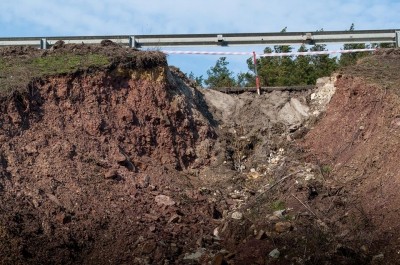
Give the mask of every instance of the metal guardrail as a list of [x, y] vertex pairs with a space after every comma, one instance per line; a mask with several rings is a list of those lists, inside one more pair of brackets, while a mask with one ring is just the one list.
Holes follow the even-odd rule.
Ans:
[[387, 30], [368, 30], [346, 31], [329, 31], [307, 32], [264, 33], [238, 33], [216, 34], [186, 34], [164, 35], [130, 35], [98, 36], [76, 36], [44, 37], [20, 37], [0, 38], [0, 46], [34, 46], [42, 49], [46, 49], [51, 46], [57, 41], [61, 40], [68, 44], [98, 44], [103, 40], [110, 40], [114, 42], [134, 48], [175, 46], [219, 46], [242, 45], [280, 45], [303, 44], [358, 43], [393, 43], [400, 48], [400, 29], [391, 29]]

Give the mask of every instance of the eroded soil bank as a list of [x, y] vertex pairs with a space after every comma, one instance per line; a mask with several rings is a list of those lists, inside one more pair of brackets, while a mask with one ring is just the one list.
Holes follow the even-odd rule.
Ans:
[[95, 53], [114, 58], [109, 64], [31, 79], [24, 88], [0, 99], [0, 259], [2, 264], [396, 264], [400, 256], [398, 214], [400, 202], [399, 185], [400, 76], [400, 50], [383, 50], [328, 78], [322, 79], [312, 91], [232, 95], [194, 87], [179, 70], [167, 66], [165, 60], [157, 54], [129, 51], [109, 43], [98, 47], [62, 46], [43, 55], [30, 49], [2, 50], [3, 58], [46, 56], [65, 52], [83, 55]]

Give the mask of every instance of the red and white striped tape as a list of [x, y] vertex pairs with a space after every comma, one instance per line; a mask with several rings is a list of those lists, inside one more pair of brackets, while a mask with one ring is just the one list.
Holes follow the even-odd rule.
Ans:
[[266, 57], [285, 56], [296, 56], [315, 55], [333, 54], [342, 53], [346, 53], [365, 52], [369, 52], [377, 50], [375, 49], [353, 49], [351, 50], [342, 50], [324, 51], [320, 51], [300, 52], [280, 53], [272, 53], [260, 54], [257, 56], [262, 57]]
[[[301, 52], [279, 53], [274, 53], [256, 54], [257, 57], [271, 57], [290, 56], [294, 56], [317, 55], [331, 54], [344, 53], [367, 52], [375, 51], [377, 49], [354, 49], [350, 50], [344, 50], [322, 51], [317, 51]], [[209, 55], [253, 55], [253, 53], [251, 52], [225, 52], [205, 51], [161, 51], [167, 54], [186, 54]]]
[[161, 51], [167, 54], [189, 54], [208, 55], [251, 55], [254, 53], [248, 52], [216, 52], [210, 51], [212, 52], [206, 51]]

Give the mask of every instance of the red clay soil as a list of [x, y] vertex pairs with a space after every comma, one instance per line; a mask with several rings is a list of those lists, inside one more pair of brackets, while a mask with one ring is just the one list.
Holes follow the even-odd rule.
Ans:
[[[343, 215], [334, 225], [339, 233], [346, 233], [345, 240], [357, 242], [356, 247], [384, 254], [385, 259], [378, 262], [385, 264], [399, 264], [400, 258], [400, 172], [400, 77], [399, 73], [400, 65], [400, 50], [389, 50], [378, 53], [359, 62], [356, 66], [343, 70], [336, 83], [337, 90], [330, 103], [324, 116], [305, 137], [304, 146], [311, 160], [321, 165], [323, 169], [329, 172], [327, 181], [347, 195], [342, 197], [341, 206], [345, 208]], [[340, 211], [329, 211], [325, 209], [325, 216], [337, 215]]]
[[[384, 50], [340, 72], [336, 84], [337, 89], [325, 113], [309, 128], [303, 124], [285, 125], [278, 114], [293, 99], [307, 105], [311, 92], [276, 92], [260, 96], [249, 94], [235, 96], [214, 92], [202, 92], [190, 86], [184, 75], [176, 69], [167, 67], [165, 58], [155, 54], [127, 50], [107, 42], [103, 48], [80, 45], [61, 47], [49, 52], [103, 53], [114, 58], [112, 64], [106, 67], [31, 80], [24, 90], [0, 98], [0, 264], [329, 264], [400, 264], [400, 228], [399, 224], [400, 186], [400, 138], [400, 59], [399, 50]], [[3, 56], [48, 56], [41, 52], [31, 49], [8, 48], [0, 51]], [[210, 96], [218, 106], [212, 106]]]
[[192, 247], [197, 242], [190, 239], [213, 233], [208, 225], [213, 219], [213, 210], [197, 190], [192, 190], [187, 179], [180, 176], [179, 170], [199, 167], [208, 163], [210, 147], [215, 134], [198, 93], [185, 85], [163, 64], [146, 70], [120, 67], [41, 79], [29, 86], [28, 92], [16, 92], [12, 95], [1, 99], [0, 124], [0, 256], [1, 264], [142, 264], [151, 263], [160, 264], [165, 261], [173, 261], [187, 249]]

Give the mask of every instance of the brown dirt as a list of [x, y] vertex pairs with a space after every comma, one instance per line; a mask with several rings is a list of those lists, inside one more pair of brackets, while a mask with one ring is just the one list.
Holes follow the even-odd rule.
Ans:
[[[31, 84], [26, 92], [16, 92], [12, 95], [2, 99], [0, 118], [1, 125], [0, 144], [1, 167], [0, 248], [2, 264], [28, 263], [33, 264], [73, 264], [80, 263], [97, 264], [107, 262], [114, 264], [123, 262], [142, 264], [140, 257], [156, 252], [149, 262], [161, 263], [165, 259], [175, 260], [182, 251], [196, 242], [185, 243], [189, 239], [207, 232], [208, 228], [201, 224], [213, 219], [207, 212], [209, 206], [196, 190], [183, 189], [191, 184], [177, 170], [194, 168], [208, 164], [209, 150], [215, 136], [210, 116], [197, 91], [184, 85], [162, 62], [150, 69], [120, 64], [105, 70], [81, 72], [70, 75], [43, 78]], [[169, 195], [177, 202], [173, 205], [159, 205], [154, 199], [159, 195]], [[198, 223], [195, 229], [189, 229], [190, 223]], [[176, 246], [171, 251], [171, 242], [176, 242]], [[177, 214], [178, 220], [169, 220]]]
[[[81, 69], [73, 73], [32, 79], [25, 86], [0, 100], [0, 264], [346, 264], [397, 264], [400, 249], [398, 217], [399, 211], [399, 162], [400, 99], [399, 50], [382, 50], [338, 74], [336, 92], [324, 112], [318, 118], [307, 113], [312, 91], [298, 92], [277, 91], [258, 96], [254, 94], [228, 95], [219, 92], [193, 88], [191, 83], [177, 68], [167, 68], [165, 57], [156, 52], [128, 51], [108, 41], [99, 46], [67, 45], [60, 43], [51, 52], [103, 53], [113, 59], [110, 65], [100, 68]], [[6, 48], [0, 52], [9, 58], [21, 56], [48, 56], [28, 48]]]
[[[398, 220], [400, 208], [400, 196], [398, 192], [400, 183], [399, 167], [400, 155], [398, 151], [400, 144], [399, 134], [400, 130], [400, 76], [398, 70], [400, 66], [400, 54], [398, 49], [380, 52], [359, 62], [356, 66], [343, 70], [336, 83], [337, 90], [329, 105], [325, 115], [306, 137], [304, 143], [312, 156], [313, 160], [330, 168], [329, 181], [347, 195], [341, 198], [346, 200], [346, 217], [336, 224], [341, 230], [350, 229], [352, 235], [359, 243], [381, 252], [388, 258], [390, 264], [399, 259], [400, 241], [400, 228]], [[324, 213], [330, 216], [329, 212]]]

